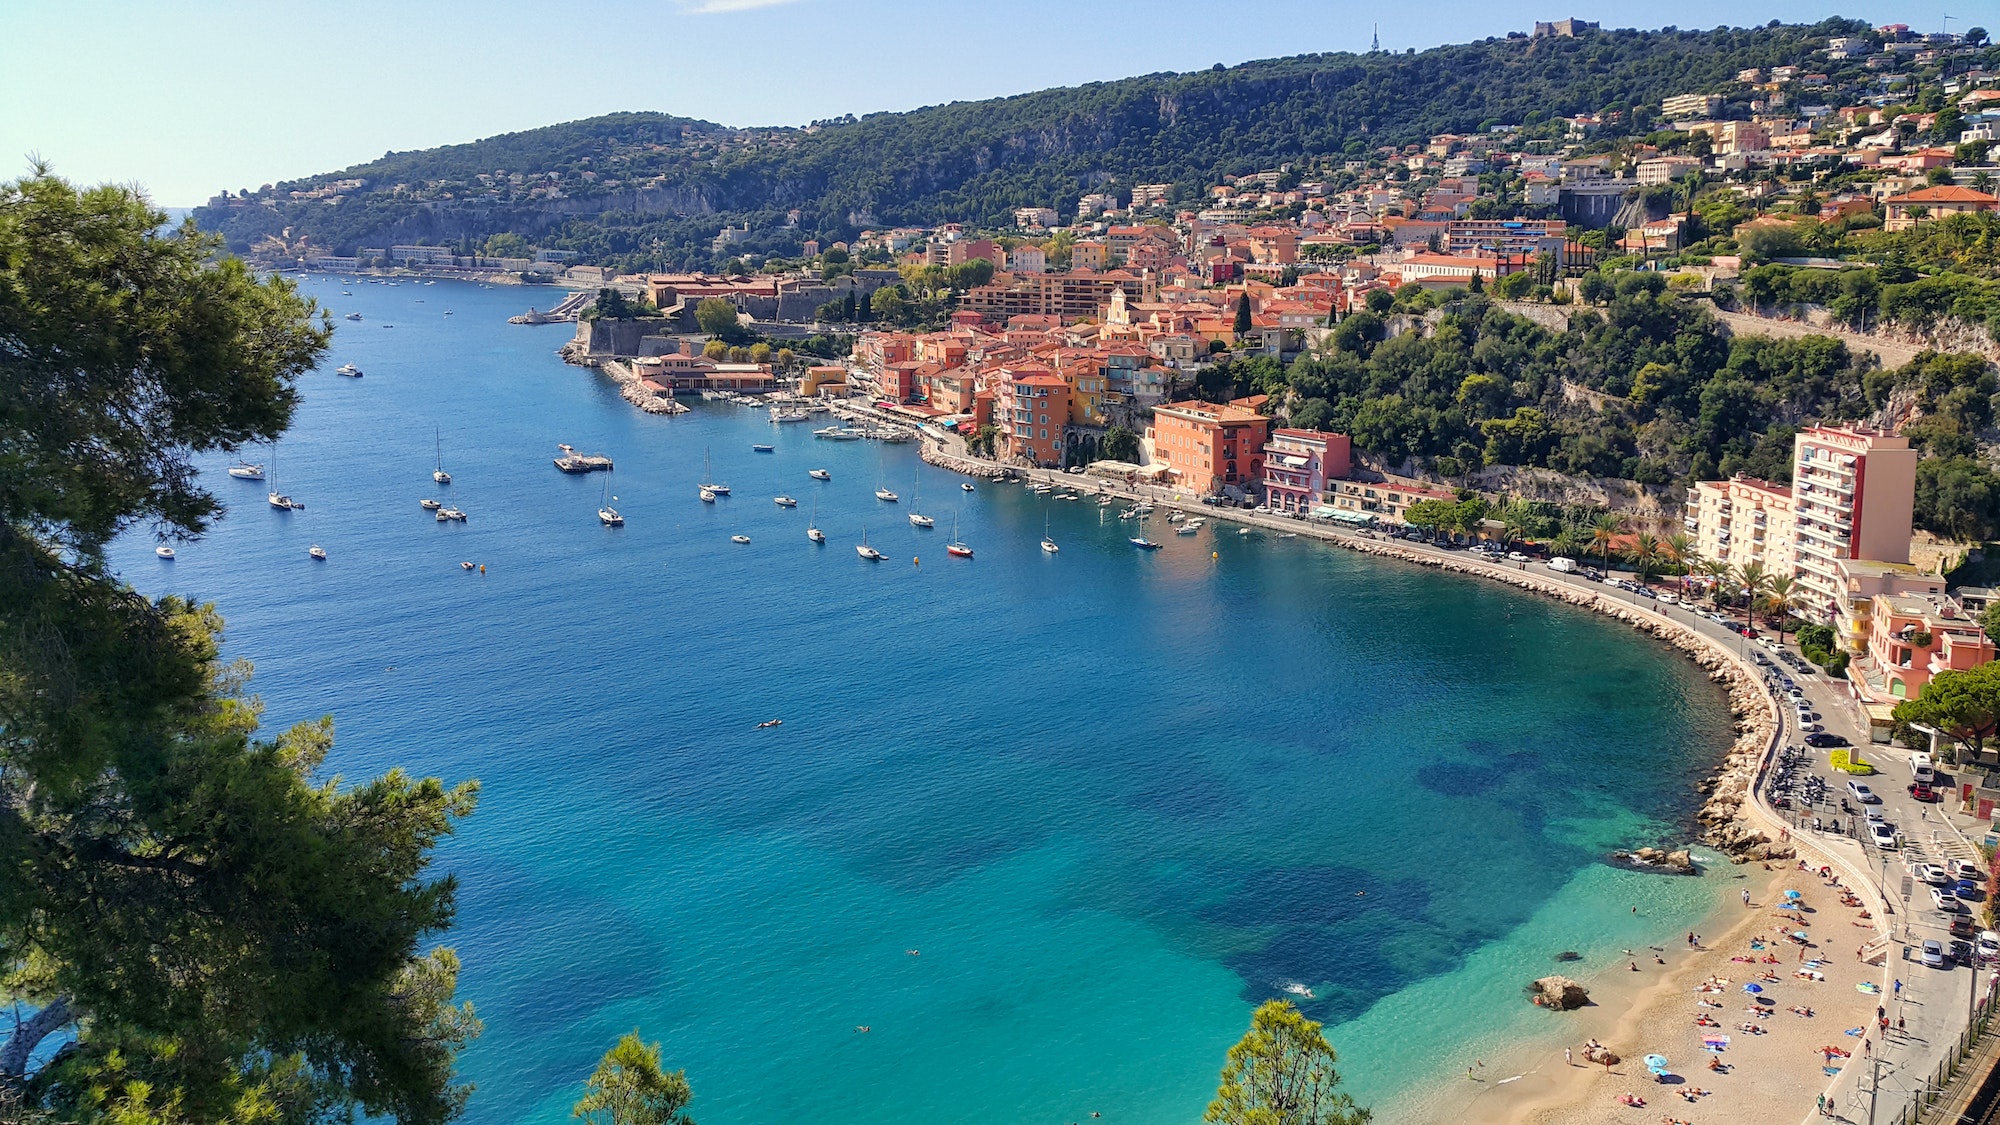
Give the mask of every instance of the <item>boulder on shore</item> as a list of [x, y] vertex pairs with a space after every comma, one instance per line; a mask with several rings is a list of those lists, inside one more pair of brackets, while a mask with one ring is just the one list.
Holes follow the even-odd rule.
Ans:
[[1686, 850], [1669, 851], [1647, 847], [1643, 847], [1631, 852], [1620, 851], [1612, 853], [1613, 862], [1634, 869], [1680, 874], [1695, 874], [1696, 870], [1690, 852]]
[[1530, 1000], [1538, 1006], [1560, 1011], [1568, 1011], [1586, 1006], [1590, 1002], [1587, 990], [1578, 982], [1559, 974], [1537, 979], [1530, 987]]

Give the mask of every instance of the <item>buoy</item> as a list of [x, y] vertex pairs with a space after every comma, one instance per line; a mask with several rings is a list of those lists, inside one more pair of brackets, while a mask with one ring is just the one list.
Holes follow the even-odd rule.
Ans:
[[1219, 553], [1212, 551], [1211, 556], [1212, 560], [1215, 559], [1219, 559]]
[[482, 575], [486, 573], [486, 568], [484, 564], [480, 564], [478, 568], [479, 571]]
[[913, 565], [920, 566], [920, 557], [913, 557]]

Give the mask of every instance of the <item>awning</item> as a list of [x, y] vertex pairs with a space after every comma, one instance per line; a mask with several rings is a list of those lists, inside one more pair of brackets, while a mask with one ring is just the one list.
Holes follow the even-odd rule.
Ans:
[[1309, 465], [1309, 459], [1302, 456], [1280, 454], [1276, 459], [1283, 465], [1294, 468], [1303, 468]]

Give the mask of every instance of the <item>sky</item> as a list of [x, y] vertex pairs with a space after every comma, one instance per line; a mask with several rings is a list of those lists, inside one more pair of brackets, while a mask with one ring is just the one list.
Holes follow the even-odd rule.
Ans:
[[[623, 110], [655, 110], [732, 125], [782, 125], [1308, 52], [1367, 49], [1376, 23], [1384, 49], [1420, 48], [1531, 29], [1534, 21], [1573, 15], [1616, 28], [1816, 21], [1835, 13], [1935, 30], [1946, 9], [1935, 0], [1879, 12], [1839, 11], [1797, 0], [1687, 0], [1670, 6], [1615, 0], [1556, 10], [1478, 0], [1364, 4], [1351, 0], [1149, 0], [1144, 4], [942, 0], [347, 0], [337, 3], [263, 0], [0, 0], [0, 178], [21, 174], [36, 156], [73, 181], [138, 184], [161, 206], [194, 206], [214, 194], [332, 170], [381, 156]], [[1951, 9], [1994, 11], [1994, 0], [1959, 0]]]

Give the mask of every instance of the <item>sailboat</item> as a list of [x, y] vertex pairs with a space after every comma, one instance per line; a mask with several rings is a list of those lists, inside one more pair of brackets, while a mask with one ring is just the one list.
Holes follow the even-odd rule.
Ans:
[[[908, 515], [909, 522], [915, 527], [924, 528], [933, 528], [935, 521], [931, 518], [913, 510]], [[913, 492], [912, 501], [914, 510], [917, 503], [920, 486], [921, 472], [920, 467], [913, 479]]]
[[816, 499], [815, 497], [807, 533], [808, 537], [812, 542], [823, 544], [826, 540], [825, 533], [816, 527]]
[[265, 478], [264, 465], [240, 461], [237, 465], [227, 468], [227, 474], [233, 478], [249, 480], [261, 480]]
[[1056, 553], [1059, 549], [1056, 543], [1049, 537], [1048, 526], [1048, 518], [1045, 514], [1045, 533], [1040, 544], [1042, 550], [1047, 553]]
[[441, 428], [436, 433], [436, 446], [437, 454], [436, 467], [432, 475], [434, 482], [441, 484], [449, 484], [452, 480], [451, 475], [442, 469], [441, 444]]
[[623, 516], [609, 503], [617, 498], [609, 495], [608, 490], [609, 479], [607, 476], [604, 486], [604, 498], [598, 513], [601, 522], [607, 527], [622, 527], [625, 521]]
[[699, 491], [703, 493], [702, 498], [705, 502], [713, 502], [713, 497], [728, 495], [730, 490], [727, 485], [713, 483], [708, 448], [704, 449], [704, 473], [705, 483], [699, 484]]
[[275, 444], [272, 449], [270, 476], [272, 480], [272, 487], [267, 496], [267, 501], [272, 508], [283, 511], [303, 510], [305, 506], [277, 490], [275, 486]]
[[957, 514], [955, 512], [951, 540], [947, 546], [947, 551], [950, 556], [969, 558], [973, 558], [973, 550], [959, 539], [957, 530], [958, 522]]
[[863, 532], [863, 542], [856, 547], [857, 553], [861, 559], [872, 561], [881, 561], [885, 556], [878, 550], [868, 544], [865, 526]]

